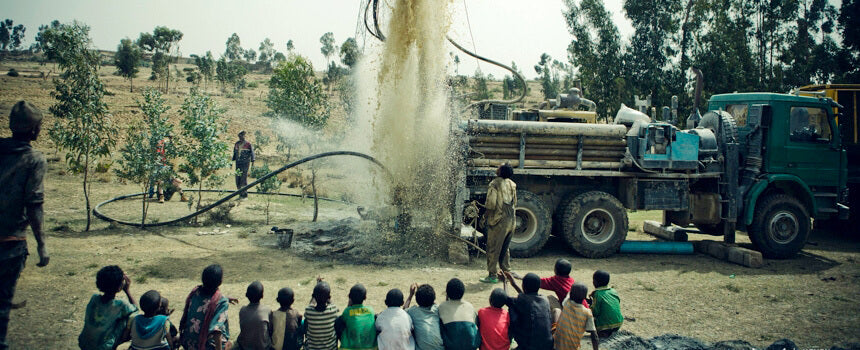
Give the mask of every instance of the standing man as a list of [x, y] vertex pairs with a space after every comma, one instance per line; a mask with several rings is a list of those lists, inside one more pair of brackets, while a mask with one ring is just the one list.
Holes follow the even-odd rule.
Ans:
[[12, 302], [17, 281], [24, 267], [28, 253], [26, 241], [26, 227], [30, 226], [37, 242], [37, 249], [40, 259], [37, 266], [43, 267], [48, 264], [49, 258], [45, 245], [42, 229], [43, 213], [42, 206], [44, 199], [43, 179], [45, 174], [46, 162], [44, 156], [30, 146], [30, 141], [36, 140], [41, 130], [42, 113], [30, 103], [21, 101], [14, 105], [10, 114], [9, 124], [13, 137], [0, 139], [0, 199], [0, 237], [0, 350], [8, 349], [6, 338]]
[[[236, 169], [240, 172], [236, 177], [236, 182], [237, 190], [247, 185], [247, 181], [249, 169], [253, 164], [255, 160], [255, 155], [252, 144], [244, 139], [246, 132], [243, 130], [238, 133], [239, 140], [234, 145], [234, 150], [232, 160], [236, 162]], [[247, 192], [243, 192], [240, 197], [247, 198]]]
[[485, 206], [486, 210], [484, 217], [487, 229], [487, 258], [488, 276], [482, 279], [481, 282], [490, 283], [497, 283], [499, 268], [505, 272], [510, 272], [510, 259], [509, 246], [515, 226], [515, 209], [517, 200], [516, 193], [516, 184], [510, 179], [513, 174], [513, 169], [510, 164], [506, 163], [497, 168], [497, 177], [493, 179], [489, 185]]

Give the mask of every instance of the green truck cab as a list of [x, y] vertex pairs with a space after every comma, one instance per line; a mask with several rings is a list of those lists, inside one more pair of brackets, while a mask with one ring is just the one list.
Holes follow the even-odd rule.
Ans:
[[847, 154], [843, 147], [838, 125], [833, 109], [837, 104], [829, 98], [770, 93], [734, 93], [711, 96], [708, 107], [710, 111], [723, 110], [733, 117], [737, 129], [739, 149], [740, 178], [737, 228], [748, 232], [751, 240], [767, 257], [790, 257], [804, 246], [811, 230], [811, 219], [828, 219], [848, 216], [847, 198]]

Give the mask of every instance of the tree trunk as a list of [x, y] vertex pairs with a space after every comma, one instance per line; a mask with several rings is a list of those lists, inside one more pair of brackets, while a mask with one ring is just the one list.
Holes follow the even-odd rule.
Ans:
[[167, 94], [169, 94], [169, 84], [170, 76], [169, 61], [169, 57], [168, 59], [168, 63], [166, 66], [166, 74], [165, 85], [166, 83], [165, 92]]
[[89, 232], [91, 223], [90, 208], [90, 204], [88, 186], [88, 179], [89, 153], [87, 152], [85, 156], [84, 172], [83, 183], [83, 187], [85, 199], [85, 205], [87, 218], [85, 232]]
[[130, 93], [133, 93], [133, 78], [129, 78], [130, 84]]
[[269, 225], [269, 213], [270, 203], [270, 199], [267, 195], [266, 203], [266, 207], [265, 211], [266, 215], [266, 225]]
[[318, 200], [316, 186], [315, 187], [316, 170], [312, 170], [312, 188], [314, 203], [314, 210], [312, 222], [316, 222], [318, 217]]
[[146, 220], [147, 208], [146, 202], [147, 198], [148, 186], [145, 185], [144, 187], [142, 199], [142, 214], [141, 225], [141, 229], [144, 229]]

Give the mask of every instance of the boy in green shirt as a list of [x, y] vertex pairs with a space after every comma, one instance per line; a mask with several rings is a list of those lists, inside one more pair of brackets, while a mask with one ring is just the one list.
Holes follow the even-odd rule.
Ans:
[[610, 279], [610, 274], [602, 270], [597, 270], [593, 275], [593, 282], [595, 289], [591, 294], [591, 308], [594, 318], [595, 327], [600, 338], [606, 338], [610, 336], [620, 328], [623, 322], [623, 316], [620, 310], [620, 299], [616, 291], [608, 286]]
[[357, 349], [368, 350], [377, 348], [377, 343], [374, 310], [369, 306], [365, 306], [362, 304], [366, 297], [366, 288], [361, 284], [356, 284], [350, 290], [348, 295], [349, 299], [349, 305], [344, 310], [342, 314], [336, 321], [336, 327], [340, 336], [340, 349], [345, 349], [350, 350]]

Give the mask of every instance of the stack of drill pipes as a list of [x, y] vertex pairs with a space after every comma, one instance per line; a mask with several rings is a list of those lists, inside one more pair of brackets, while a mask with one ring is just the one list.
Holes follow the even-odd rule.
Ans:
[[[574, 169], [578, 166], [576, 161], [548, 160], [524, 160], [524, 167], [531, 168], [547, 168], [570, 169]], [[505, 163], [509, 163], [513, 167], [519, 167], [519, 160], [515, 159], [469, 159], [470, 166], [481, 167], [497, 167]], [[583, 161], [581, 169], [616, 169], [621, 168], [621, 162], [615, 161], [604, 162], [590, 161]]]
[[530, 122], [526, 121], [472, 120], [469, 120], [467, 128], [468, 132], [474, 134], [480, 133], [499, 134], [516, 134], [525, 133], [530, 135], [551, 136], [571, 136], [602, 137], [622, 139], [628, 130], [624, 125], [607, 124], [565, 123]]
[[[578, 154], [578, 150], [574, 149], [551, 149], [531, 148], [526, 144], [525, 151], [526, 157], [532, 156], [549, 156], [576, 157]], [[494, 148], [488, 147], [473, 147], [472, 151], [479, 154], [488, 155], [519, 155], [520, 150], [519, 147]], [[582, 152], [584, 157], [603, 157], [608, 158], [623, 157], [624, 153], [624, 150], [596, 150], [584, 149]]]
[[[537, 136], [530, 134], [526, 134], [526, 144], [562, 146], [567, 145], [578, 145], [579, 139], [577, 135], [559, 136]], [[502, 134], [478, 134], [470, 137], [470, 143], [475, 144], [482, 144], [486, 143], [497, 144], [514, 144], [519, 145], [521, 137], [520, 135]], [[589, 147], [591, 146], [624, 147], [625, 143], [624, 139], [619, 137], [583, 137], [583, 145]]]

